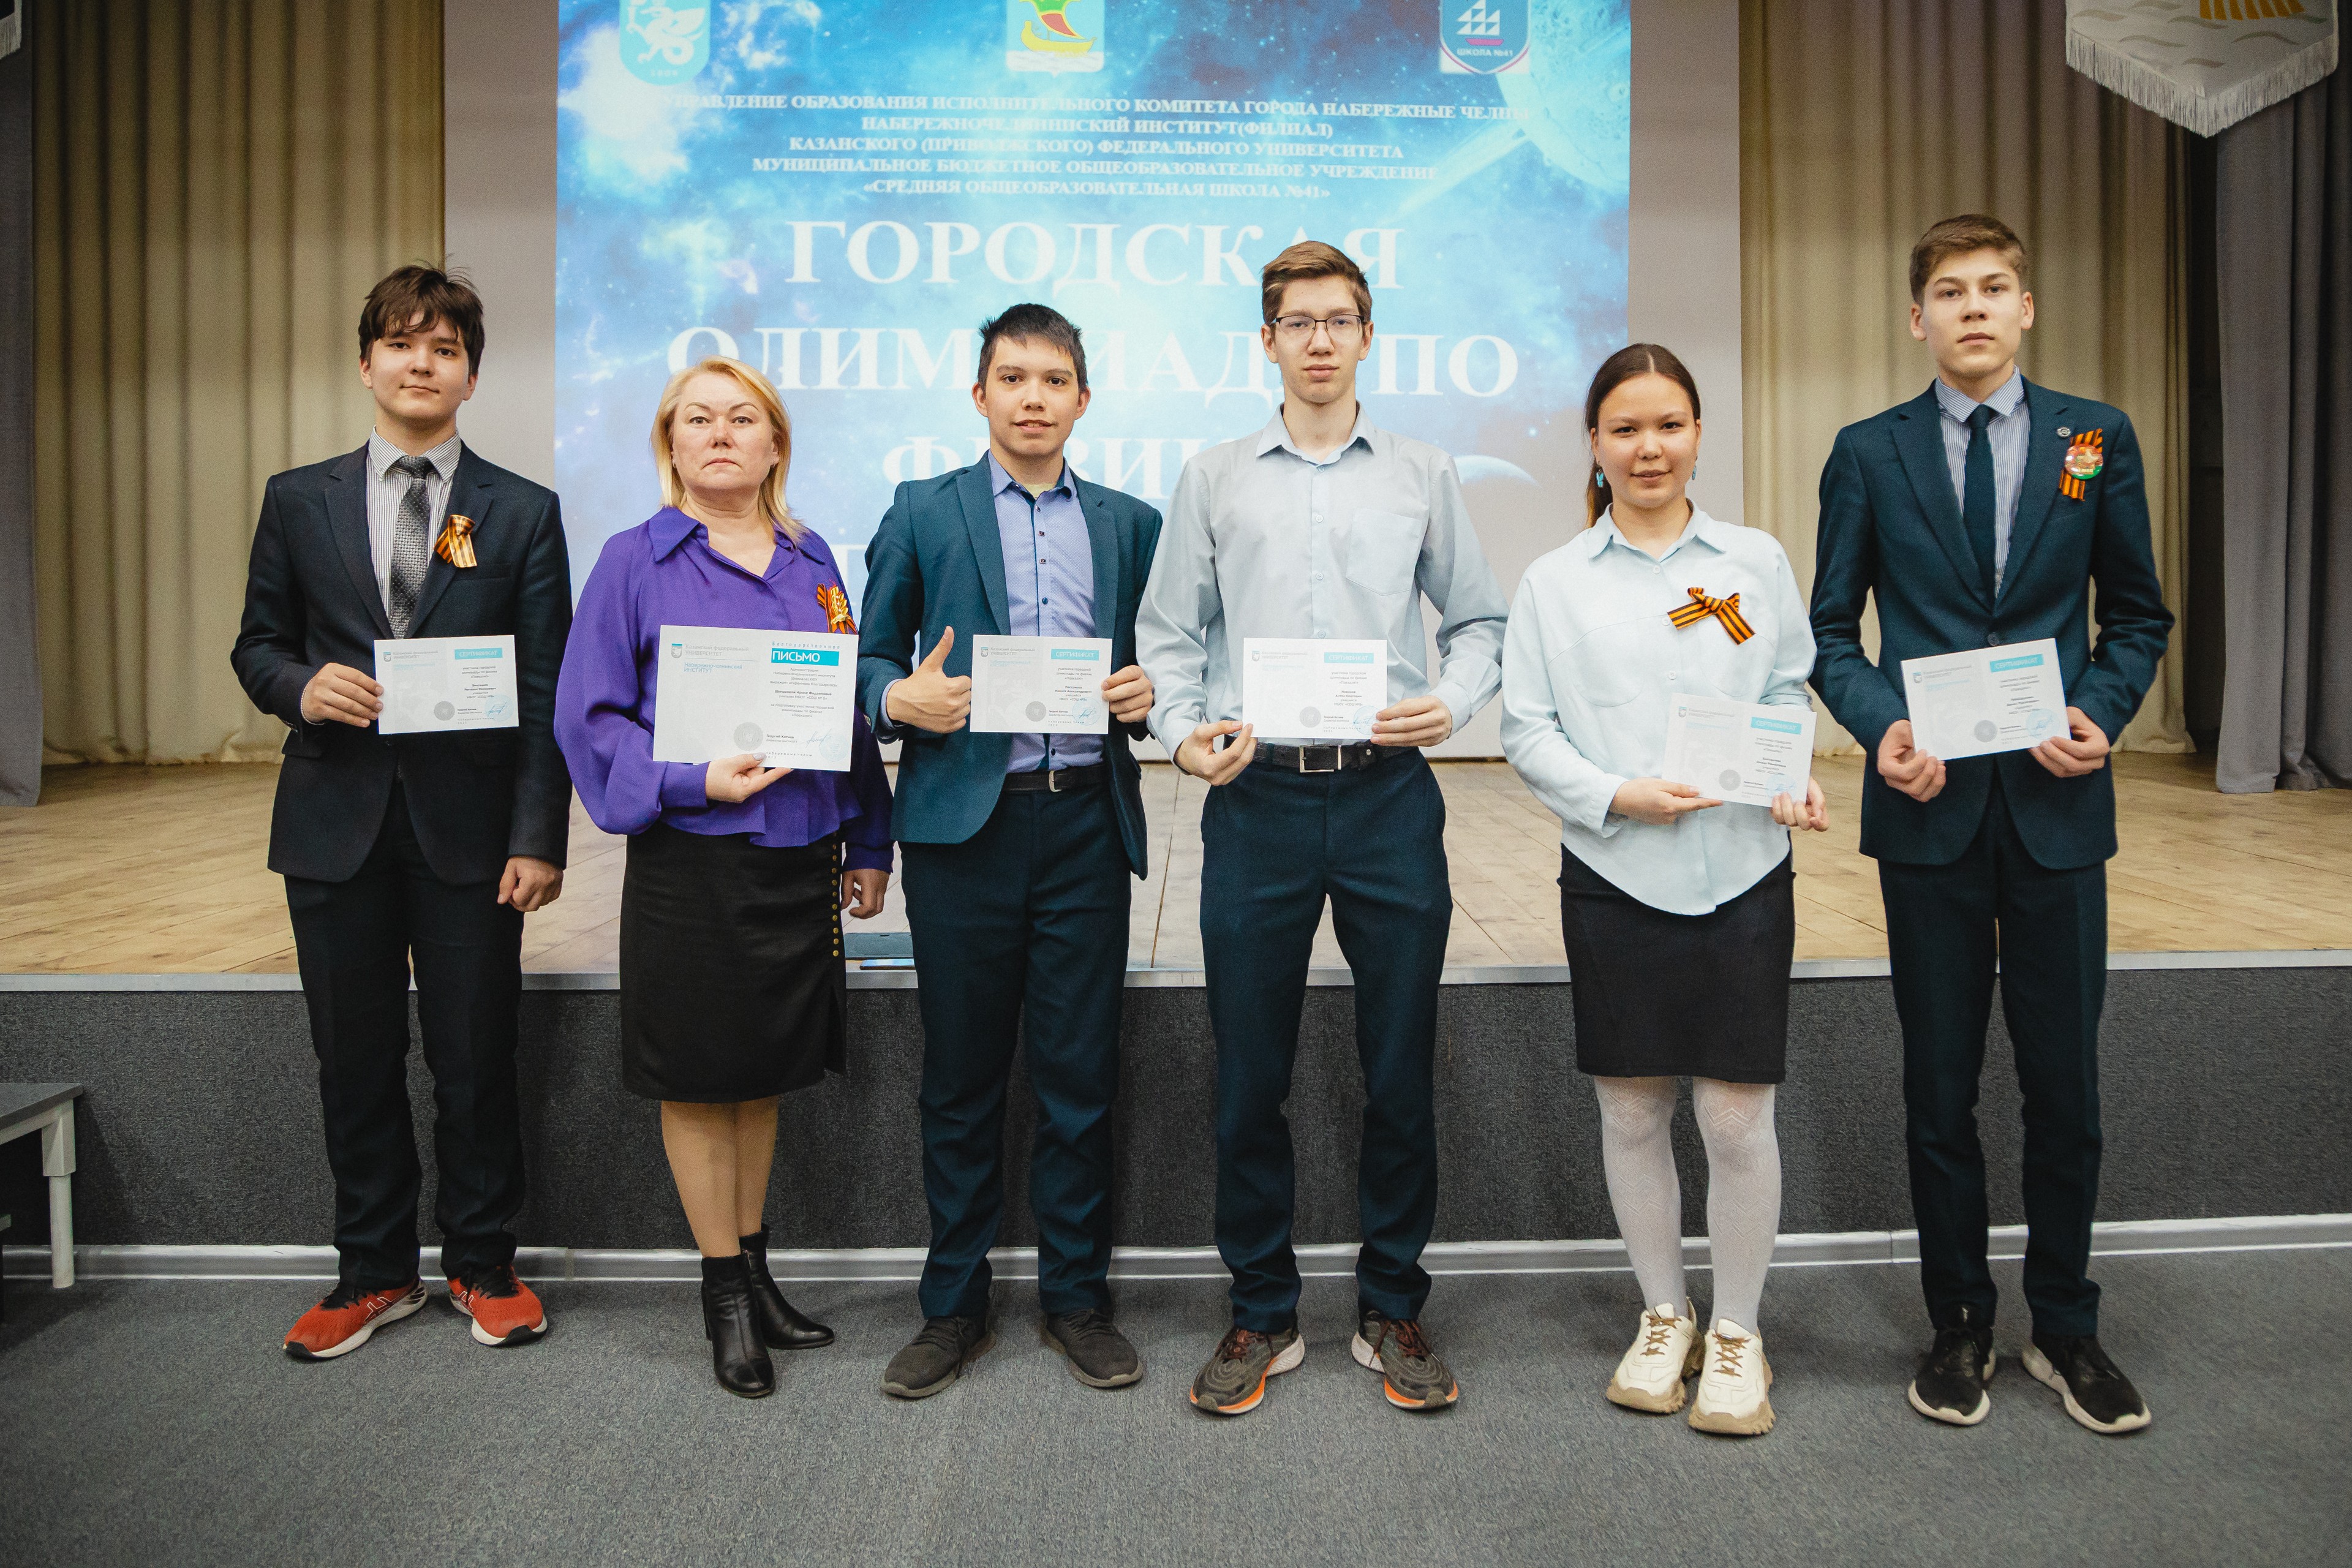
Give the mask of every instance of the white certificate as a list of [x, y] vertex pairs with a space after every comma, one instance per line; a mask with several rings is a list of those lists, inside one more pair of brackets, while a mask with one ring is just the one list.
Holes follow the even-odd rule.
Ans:
[[1348, 741], [1369, 740], [1377, 711], [1386, 705], [1386, 642], [1380, 640], [1253, 638], [1244, 639], [1243, 719], [1260, 737]]
[[2069, 734], [2057, 646], [2053, 639], [2040, 640], [1902, 661], [1903, 682], [1916, 749], [1946, 761], [2033, 747], [2044, 740]]
[[1801, 803], [1805, 799], [1813, 747], [1815, 715], [1808, 706], [1759, 705], [1678, 695], [1669, 697], [1664, 779], [1698, 788], [1704, 795], [1732, 803], [1769, 807], [1776, 796], [1786, 792]]
[[380, 733], [388, 734], [518, 727], [516, 656], [512, 635], [481, 637], [434, 637], [377, 640], [374, 644], [375, 678], [383, 689], [383, 709], [376, 724]]
[[1034, 732], [1072, 734], [1108, 734], [1109, 715], [1101, 687], [1111, 672], [1111, 642], [1108, 639], [977, 635], [972, 638], [971, 730], [979, 732]]
[[753, 752], [768, 765], [842, 772], [851, 767], [857, 638], [848, 636], [784, 631], [667, 626], [661, 626], [653, 756], [655, 760], [703, 763], [723, 756]]

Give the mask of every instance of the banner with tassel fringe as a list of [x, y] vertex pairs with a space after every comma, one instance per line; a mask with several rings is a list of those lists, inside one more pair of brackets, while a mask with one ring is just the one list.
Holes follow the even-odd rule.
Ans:
[[2067, 59], [2069, 66], [2137, 104], [2200, 135], [2209, 137], [2326, 78], [2338, 64], [2338, 0], [2067, 0]]

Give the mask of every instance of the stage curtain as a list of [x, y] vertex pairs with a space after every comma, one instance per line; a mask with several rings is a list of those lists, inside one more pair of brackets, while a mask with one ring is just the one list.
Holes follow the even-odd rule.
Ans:
[[2221, 790], [2243, 793], [2352, 784], [2352, 83], [2341, 72], [2224, 132], [2219, 139], [2216, 226], [2225, 458], [2222, 537], [2226, 658], [2217, 778]]
[[441, 255], [441, 0], [44, 0], [27, 19], [34, 75], [35, 449], [36, 573], [46, 736], [50, 760], [182, 762], [270, 756], [283, 729], [251, 708], [228, 669], [260, 488], [271, 472], [350, 449], [365, 437], [373, 406], [356, 379], [356, 315], [369, 286], [392, 266]]
[[[1933, 378], [1932, 361], [1908, 332], [1907, 253], [1921, 231], [1944, 216], [1983, 210], [2009, 221], [2029, 247], [2037, 318], [2021, 357], [2030, 378], [2118, 405], [2131, 416], [2146, 454], [2155, 550], [2168, 604], [2179, 613], [2186, 563], [2186, 256], [2181, 132], [2066, 67], [2063, 6], [2015, 0], [1742, 0], [1742, 256], [1747, 520], [1782, 541], [1803, 584], [1811, 583], [1820, 473], [1839, 427], [1920, 393]], [[2177, 630], [2158, 679], [2119, 743], [2138, 750], [2188, 752], [2180, 634]], [[1823, 715], [1822, 750], [1852, 744]]]

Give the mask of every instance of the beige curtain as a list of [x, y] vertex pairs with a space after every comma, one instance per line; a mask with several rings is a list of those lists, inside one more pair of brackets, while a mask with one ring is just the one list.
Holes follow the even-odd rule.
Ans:
[[270, 473], [355, 447], [370, 426], [373, 403], [357, 383], [355, 322], [365, 291], [392, 266], [441, 255], [441, 0], [49, 0], [33, 9], [36, 342], [35, 505], [38, 624], [50, 759], [169, 762], [268, 756], [281, 730], [249, 706], [228, 668], [261, 485]]
[[[2185, 574], [2186, 412], [2184, 134], [2065, 66], [2063, 5], [2003, 0], [1742, 0], [1743, 337], [1748, 518], [1782, 540], [1803, 584], [1811, 584], [1821, 469], [1839, 427], [1919, 393], [1934, 375], [1926, 350], [1908, 335], [1907, 250], [1927, 226], [1951, 214], [1983, 210], [2009, 221], [2028, 245], [2038, 321], [2024, 344], [2024, 370], [2038, 381], [2116, 404], [2131, 416], [2145, 450], [2156, 555], [2169, 605], [2179, 614]], [[2179, 631], [2158, 679], [2121, 744], [2144, 751], [2188, 751]], [[1822, 748], [1851, 742], [1824, 720]]]

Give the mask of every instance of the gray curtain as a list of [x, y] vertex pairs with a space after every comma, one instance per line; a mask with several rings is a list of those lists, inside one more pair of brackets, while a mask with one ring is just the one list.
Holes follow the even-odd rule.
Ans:
[[42, 747], [42, 697], [34, 616], [31, 365], [33, 331], [30, 233], [32, 209], [31, 115], [29, 57], [21, 48], [0, 59], [0, 805], [30, 805], [37, 803]]
[[2341, 72], [2223, 132], [2218, 141], [2217, 268], [2225, 461], [2223, 553], [2227, 659], [2216, 783], [2227, 793], [2352, 784], [2352, 84]]

